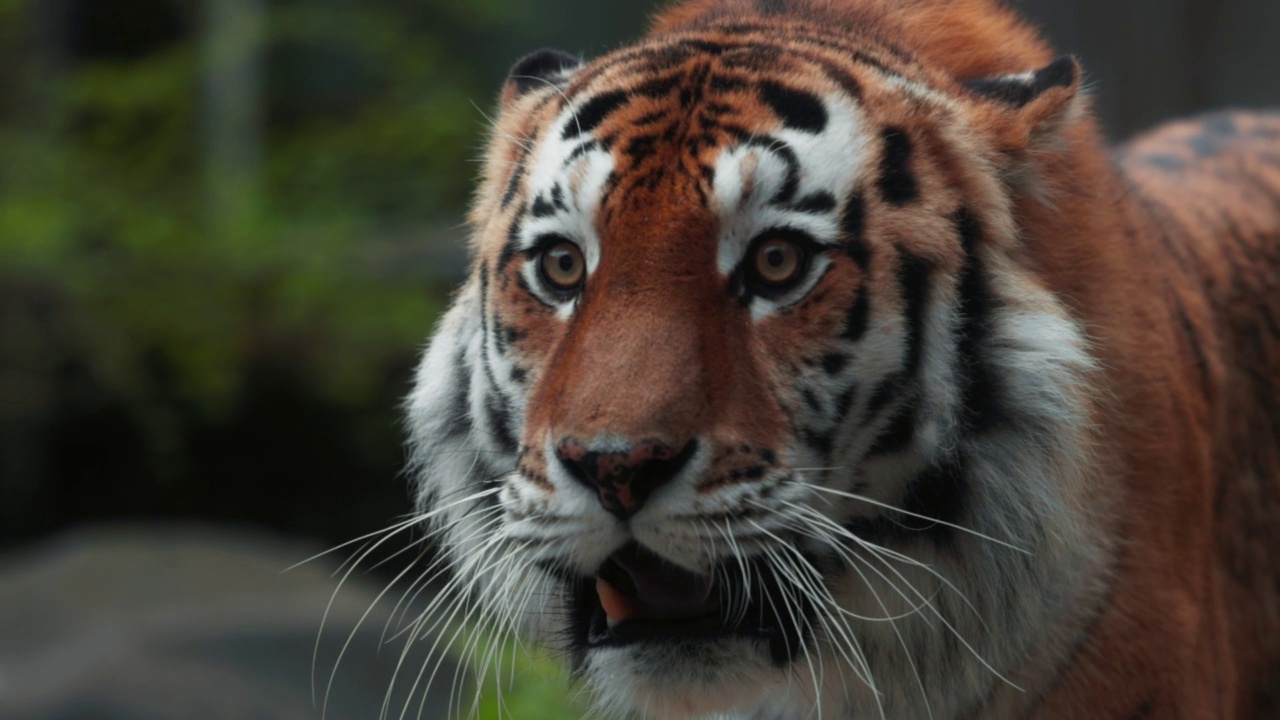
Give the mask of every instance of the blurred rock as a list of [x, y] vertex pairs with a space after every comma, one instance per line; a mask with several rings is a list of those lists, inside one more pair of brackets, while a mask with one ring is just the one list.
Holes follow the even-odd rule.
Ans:
[[[326, 719], [378, 718], [404, 647], [403, 638], [380, 643], [398, 592], [373, 605], [382, 588], [359, 571], [352, 573], [333, 602], [321, 637], [319, 629], [339, 577], [332, 576], [338, 561], [325, 558], [282, 572], [316, 552], [300, 544], [234, 530], [174, 526], [80, 530], [33, 549], [0, 557], [0, 718], [31, 720], [263, 720], [320, 718], [322, 701], [332, 672]], [[414, 693], [403, 717], [430, 720], [446, 717], [450, 682], [458, 666], [445, 658], [430, 694]], [[414, 643], [391, 693], [388, 717], [399, 718], [414, 681], [426, 661], [429, 643]], [[335, 662], [349, 634], [353, 638], [335, 672]], [[315, 703], [312, 698], [312, 661], [320, 638], [315, 665]]]

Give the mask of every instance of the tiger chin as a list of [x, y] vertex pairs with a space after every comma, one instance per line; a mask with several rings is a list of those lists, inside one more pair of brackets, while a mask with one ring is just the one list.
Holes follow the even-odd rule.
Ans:
[[1220, 114], [1166, 126], [1112, 151], [1091, 116], [1077, 59], [1055, 55], [1029, 26], [993, 0], [691, 0], [664, 11], [641, 41], [591, 61], [547, 49], [521, 59], [506, 82], [473, 210], [472, 272], [430, 340], [408, 404], [419, 515], [454, 571], [458, 617], [559, 650], [606, 714], [647, 718], [1242, 718], [1280, 715], [1280, 114]]

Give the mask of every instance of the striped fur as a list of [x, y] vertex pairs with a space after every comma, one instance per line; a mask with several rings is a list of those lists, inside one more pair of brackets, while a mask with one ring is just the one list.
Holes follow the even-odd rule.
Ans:
[[[430, 341], [408, 407], [419, 503], [456, 574], [457, 607], [494, 633], [512, 632], [561, 649], [606, 712], [652, 718], [1024, 718], [1270, 717], [1280, 710], [1280, 442], [1280, 115], [1225, 114], [1165, 127], [1108, 156], [1080, 91], [1080, 71], [994, 0], [692, 0], [661, 14], [647, 38], [589, 63], [548, 50], [524, 59], [506, 86], [474, 210], [474, 271]], [[607, 556], [631, 540], [690, 572], [712, 575], [766, 566], [782, 587], [776, 621], [789, 627], [784, 648], [737, 636], [688, 643], [592, 647], [580, 605]], [[557, 443], [571, 435], [616, 451], [640, 440], [696, 449], [682, 471], [624, 523], [556, 461]], [[781, 293], [761, 291], [743, 273], [753, 241], [782, 231], [813, 250], [804, 278]], [[581, 248], [587, 275], [579, 293], [549, 287], [537, 268], [542, 249], [565, 240]]]

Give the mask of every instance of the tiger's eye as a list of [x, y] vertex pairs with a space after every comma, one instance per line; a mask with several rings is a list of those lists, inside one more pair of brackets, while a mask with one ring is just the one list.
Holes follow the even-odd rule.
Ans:
[[541, 260], [541, 271], [546, 281], [557, 290], [566, 291], [576, 290], [583, 281], [585, 274], [585, 261], [581, 252], [577, 245], [568, 241], [559, 241], [546, 248], [543, 252]]
[[766, 239], [757, 246], [753, 259], [755, 274], [763, 283], [776, 286], [786, 285], [797, 280], [804, 269], [804, 255], [797, 243], [785, 238]]

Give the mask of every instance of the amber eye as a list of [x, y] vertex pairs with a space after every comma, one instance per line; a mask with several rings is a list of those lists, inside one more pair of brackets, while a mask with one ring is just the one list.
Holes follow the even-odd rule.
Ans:
[[800, 279], [806, 268], [806, 250], [795, 240], [785, 237], [767, 237], [755, 244], [751, 260], [754, 276], [762, 284], [776, 289], [781, 287], [790, 285]]
[[541, 272], [545, 280], [552, 288], [564, 292], [575, 291], [581, 284], [585, 275], [585, 262], [581, 250], [573, 242], [562, 239], [549, 243], [542, 252], [540, 263]]

